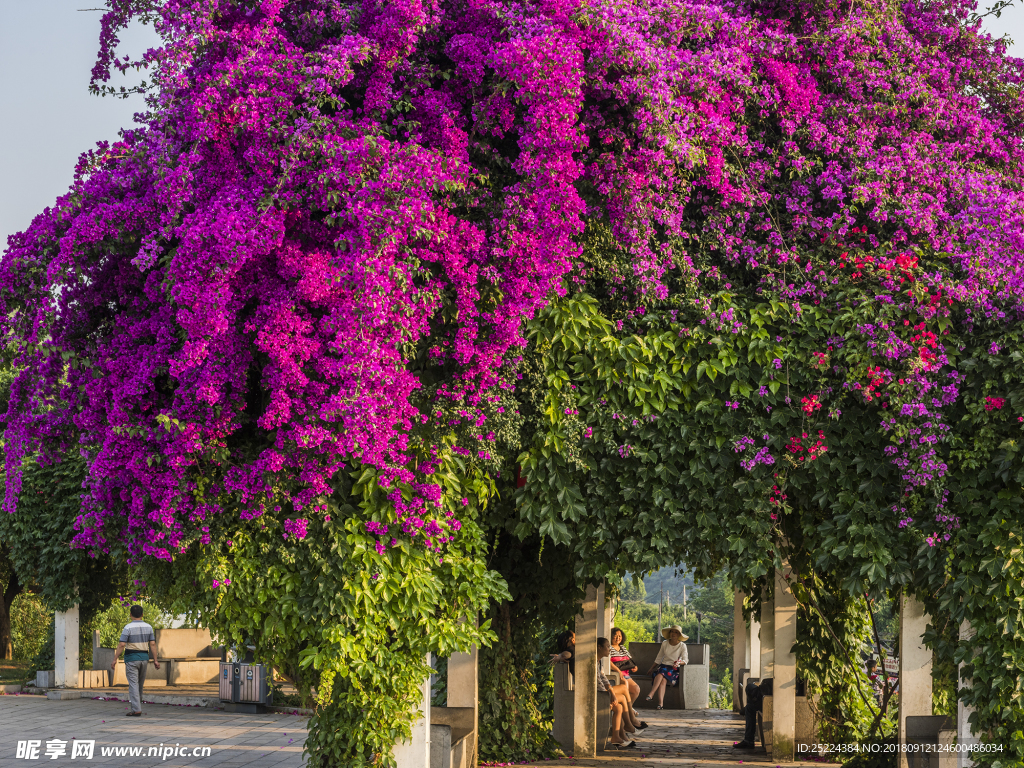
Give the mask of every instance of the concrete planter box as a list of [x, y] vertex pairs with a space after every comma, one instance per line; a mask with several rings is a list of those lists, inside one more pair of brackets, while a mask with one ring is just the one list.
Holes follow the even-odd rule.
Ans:
[[50, 688], [54, 687], [55, 673], [53, 669], [48, 671], [37, 671], [36, 676], [36, 687], [41, 688]]

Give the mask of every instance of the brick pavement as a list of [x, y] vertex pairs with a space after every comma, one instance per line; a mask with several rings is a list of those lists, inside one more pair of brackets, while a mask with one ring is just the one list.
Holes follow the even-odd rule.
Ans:
[[[627, 750], [611, 750], [594, 759], [581, 758], [545, 761], [533, 764], [537, 766], [592, 766], [596, 768], [662, 768], [666, 766], [683, 766], [690, 768], [725, 765], [776, 765], [762, 748], [740, 751], [732, 745], [742, 739], [744, 722], [741, 717], [725, 710], [661, 711], [641, 710], [641, 716], [651, 727], [638, 738], [638, 748]], [[785, 766], [813, 766], [817, 768], [836, 764], [798, 760]]]
[[[89, 699], [49, 701], [40, 696], [0, 696], [0, 768], [23, 768], [28, 765], [54, 765], [97, 764], [107, 766], [151, 766], [213, 768], [248, 766], [255, 768], [298, 768], [304, 764], [302, 745], [306, 736], [306, 717], [278, 714], [252, 715], [230, 713], [210, 708], [144, 704], [144, 716], [137, 718], [124, 717], [128, 705], [122, 702]], [[167, 757], [147, 756], [147, 749], [162, 744], [168, 746], [211, 747], [210, 756]], [[17, 741], [30, 739], [42, 740], [39, 762], [16, 759]], [[97, 741], [92, 761], [70, 758], [72, 739]], [[66, 755], [50, 761], [44, 753], [47, 739], [59, 739], [69, 742]], [[142, 756], [102, 756], [100, 747], [139, 747], [144, 747]]]

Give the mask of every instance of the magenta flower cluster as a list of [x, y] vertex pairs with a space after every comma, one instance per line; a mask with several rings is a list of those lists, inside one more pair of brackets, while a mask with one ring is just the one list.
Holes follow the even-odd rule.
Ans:
[[[1024, 293], [1017, 255], [1024, 246], [1024, 195], [1003, 171], [1024, 159], [1016, 126], [1024, 109], [1008, 92], [1022, 81], [1022, 67], [984, 36], [965, 34], [968, 2], [902, 2], [899, 23], [878, 25], [889, 4], [708, 3], [692, 0], [583, 4], [569, 0], [393, 0], [164, 0], [155, 21], [166, 45], [145, 55], [155, 85], [143, 127], [82, 157], [72, 190], [11, 241], [0, 266], [1, 324], [19, 366], [6, 422], [6, 511], [16, 508], [22, 458], [38, 451], [44, 461], [78, 450], [89, 460], [77, 545], [168, 559], [202, 538], [216, 514], [273, 515], [299, 540], [311, 515], [325, 513], [337, 475], [355, 463], [373, 469], [395, 512], [388, 523], [367, 523], [380, 552], [404, 536], [441, 548], [462, 528], [432, 476], [442, 462], [431, 436], [457, 419], [486, 436], [504, 366], [516, 358], [525, 321], [566, 286], [586, 221], [605, 220], [633, 266], [623, 288], [640, 306], [667, 298], [667, 271], [716, 282], [721, 274], [698, 275], [684, 244], [696, 238], [794, 307], [824, 301], [835, 280], [811, 265], [800, 249], [864, 226], [864, 249], [885, 243], [948, 252], [961, 274], [925, 276], [927, 300], [909, 292], [895, 268], [886, 278], [878, 300], [930, 318], [951, 298], [967, 303], [977, 318], [997, 318]], [[937, 390], [943, 350], [905, 339], [900, 328], [878, 327], [876, 355], [916, 366], [914, 398], [904, 419], [922, 418], [957, 395]], [[150, 4], [115, 0], [104, 18], [96, 85], [127, 64], [116, 56], [116, 31]], [[906, 477], [911, 487], [943, 475], [942, 464], [921, 444]], [[729, 310], [707, 316], [711, 327], [736, 334], [742, 327]], [[456, 445], [466, 459], [488, 461], [488, 449]], [[427, 364], [446, 374], [441, 385], [418, 374]]]

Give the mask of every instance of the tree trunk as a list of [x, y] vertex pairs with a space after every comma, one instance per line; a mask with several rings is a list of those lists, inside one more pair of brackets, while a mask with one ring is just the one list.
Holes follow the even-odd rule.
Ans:
[[7, 660], [13, 659], [13, 647], [12, 628], [10, 614], [11, 607], [15, 598], [23, 590], [16, 573], [12, 569], [10, 579], [0, 599], [0, 658]]

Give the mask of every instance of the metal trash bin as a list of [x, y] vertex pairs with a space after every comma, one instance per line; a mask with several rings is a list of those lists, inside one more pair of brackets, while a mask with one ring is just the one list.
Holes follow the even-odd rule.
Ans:
[[219, 697], [228, 711], [255, 713], [264, 711], [265, 705], [271, 703], [272, 697], [267, 675], [269, 668], [262, 664], [239, 662], [220, 662]]

